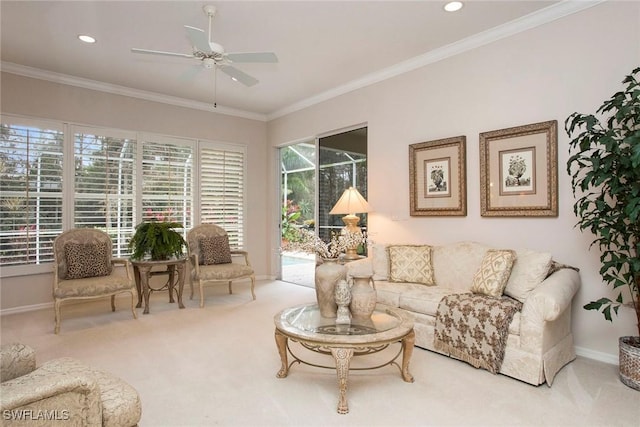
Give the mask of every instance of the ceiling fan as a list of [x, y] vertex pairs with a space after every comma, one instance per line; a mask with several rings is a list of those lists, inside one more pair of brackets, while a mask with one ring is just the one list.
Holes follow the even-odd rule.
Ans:
[[135, 53], [191, 58], [198, 59], [201, 63], [202, 67], [206, 69], [219, 69], [233, 79], [249, 87], [258, 83], [258, 80], [230, 64], [237, 63], [277, 63], [278, 59], [274, 52], [225, 52], [224, 47], [217, 43], [211, 41], [212, 20], [216, 13], [216, 7], [211, 5], [205, 5], [203, 9], [209, 20], [208, 31], [208, 35], [201, 29], [186, 25], [184, 27], [192, 46], [193, 52], [190, 54], [135, 48], [130, 49]]

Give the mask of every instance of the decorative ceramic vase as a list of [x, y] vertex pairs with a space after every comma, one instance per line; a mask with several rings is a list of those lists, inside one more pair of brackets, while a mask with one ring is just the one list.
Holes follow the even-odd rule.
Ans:
[[377, 300], [377, 293], [375, 289], [375, 283], [371, 275], [364, 276], [352, 276], [353, 283], [351, 287], [351, 297], [350, 310], [353, 317], [357, 319], [366, 319], [370, 318], [375, 308]]
[[339, 264], [337, 259], [327, 259], [323, 258], [323, 263], [318, 265], [315, 270], [315, 287], [318, 305], [322, 317], [331, 318], [335, 318], [337, 314], [337, 305], [335, 301], [335, 288], [338, 282], [346, 279], [346, 269], [343, 265]]
[[337, 305], [337, 311], [336, 324], [349, 324], [350, 322], [349, 304], [351, 300], [351, 293], [349, 285], [346, 280], [342, 279], [336, 284], [335, 291], [335, 301]]

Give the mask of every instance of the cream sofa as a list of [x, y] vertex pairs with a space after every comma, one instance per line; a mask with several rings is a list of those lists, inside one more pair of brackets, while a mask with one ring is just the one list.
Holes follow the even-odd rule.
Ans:
[[0, 346], [0, 409], [3, 426], [92, 426], [127, 427], [137, 425], [141, 417], [141, 403], [137, 391], [130, 385], [113, 375], [84, 365], [72, 358], [61, 358], [45, 362], [41, 367], [36, 367], [35, 352], [31, 347], [18, 343]]
[[[523, 249], [515, 250], [516, 256], [504, 293], [523, 302], [521, 311], [516, 313], [511, 322], [503, 362], [498, 372], [534, 385], [539, 385], [546, 381], [550, 386], [558, 370], [575, 358], [571, 322], [571, 302], [580, 285], [579, 273], [573, 268], [557, 268], [558, 264], [552, 261], [551, 254]], [[390, 263], [388, 245], [373, 244], [369, 249], [369, 257], [346, 264], [349, 276], [373, 275], [377, 291], [378, 305], [398, 308], [413, 320], [417, 346], [434, 351], [434, 339], [435, 317], [440, 300], [447, 294], [469, 292], [475, 275], [489, 246], [473, 242], [462, 242], [453, 244], [431, 247], [431, 262], [435, 287], [422, 284], [390, 281]]]

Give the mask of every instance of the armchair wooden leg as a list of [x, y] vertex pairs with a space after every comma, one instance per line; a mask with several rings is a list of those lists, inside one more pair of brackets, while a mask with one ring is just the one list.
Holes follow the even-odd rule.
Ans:
[[255, 276], [252, 276], [250, 277], [251, 281], [251, 293], [254, 301], [256, 299], [255, 290]]
[[111, 304], [112, 312], [115, 312], [116, 308], [115, 307], [115, 295], [111, 295]]
[[229, 281], [228, 284], [229, 294], [232, 294], [232, 281]]
[[190, 300], [194, 299], [193, 298], [194, 292], [193, 279], [191, 276], [189, 281], [190, 289]]
[[135, 305], [136, 305], [134, 301], [135, 299], [134, 293], [135, 292], [131, 291], [131, 310], [133, 314], [134, 319], [137, 319], [137, 313], [135, 309]]
[[203, 308], [204, 306], [204, 296], [203, 285], [202, 280], [199, 281], [200, 299], [200, 308]]
[[58, 335], [60, 328], [60, 307], [61, 301], [56, 299], [54, 302], [55, 320], [54, 333]]

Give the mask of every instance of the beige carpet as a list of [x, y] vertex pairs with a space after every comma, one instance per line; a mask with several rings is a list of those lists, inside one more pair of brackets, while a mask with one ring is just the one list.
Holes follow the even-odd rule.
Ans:
[[53, 309], [1, 317], [1, 343], [20, 341], [35, 347], [39, 363], [60, 356], [72, 356], [122, 377], [140, 392], [143, 408], [141, 426], [464, 426], [470, 425], [535, 426], [637, 426], [640, 419], [640, 393], [625, 386], [618, 379], [616, 366], [579, 358], [560, 371], [551, 388], [545, 385], [534, 387], [501, 375], [494, 375], [441, 355], [420, 349], [414, 351], [411, 368], [416, 383], [403, 383], [397, 367], [389, 366], [373, 371], [354, 371], [350, 373], [348, 396], [350, 414], [336, 414], [337, 388], [335, 371], [295, 364], [286, 379], [276, 379], [280, 363], [273, 336], [273, 315], [284, 307], [314, 301], [314, 289], [276, 281], [258, 282], [256, 287], [257, 301], [251, 301], [247, 283], [236, 283], [233, 296], [226, 293], [226, 286], [209, 287], [206, 291], [206, 307], [200, 310], [196, 300], [190, 301], [185, 289], [185, 310], [179, 310], [176, 304], [169, 304], [166, 292], [153, 294], [150, 314], [133, 319], [123, 300], [117, 300], [117, 312], [111, 313], [108, 300], [63, 306], [61, 335], [53, 335]]

